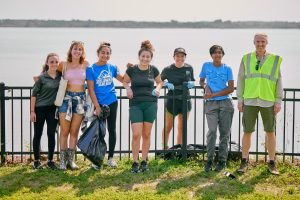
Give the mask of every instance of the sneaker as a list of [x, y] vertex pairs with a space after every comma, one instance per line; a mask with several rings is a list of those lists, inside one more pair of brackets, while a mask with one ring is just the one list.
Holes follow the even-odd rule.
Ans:
[[53, 170], [59, 169], [58, 168], [55, 163], [55, 162], [51, 160], [52, 161], [48, 161], [47, 163], [47, 167]]
[[33, 165], [33, 169], [42, 169], [43, 168], [41, 164], [40, 160], [35, 160]]
[[117, 167], [117, 165], [116, 161], [112, 158], [111, 157], [108, 161], [108, 166], [109, 166], [113, 168]]
[[240, 165], [239, 169], [236, 171], [240, 173], [245, 173], [248, 167], [248, 163], [249, 161], [247, 159], [243, 158]]
[[134, 173], [138, 173], [139, 171], [138, 163], [137, 162], [133, 162], [131, 172]]
[[93, 164], [92, 163], [92, 168], [97, 171], [101, 170], [101, 168], [102, 166], [97, 165]]
[[207, 162], [204, 167], [205, 172], [213, 171], [212, 170], [212, 166], [213, 162], [211, 160], [207, 161]]
[[226, 161], [219, 161], [216, 166], [215, 169], [215, 171], [219, 172], [226, 168]]
[[271, 174], [275, 175], [279, 175], [279, 171], [277, 169], [275, 165], [275, 162], [273, 160], [269, 160], [271, 161], [268, 163], [268, 169]]
[[149, 170], [148, 166], [147, 161], [145, 161], [143, 160], [140, 165], [140, 171], [143, 172], [144, 172]]

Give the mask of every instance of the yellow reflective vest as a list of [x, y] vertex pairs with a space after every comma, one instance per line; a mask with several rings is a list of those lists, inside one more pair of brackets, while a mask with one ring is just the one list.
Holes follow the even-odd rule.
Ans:
[[268, 54], [266, 58], [262, 62], [258, 62], [255, 52], [243, 55], [243, 61], [245, 72], [245, 82], [244, 93], [243, 95], [244, 99], [250, 99], [259, 98], [266, 101], [275, 102], [276, 98], [276, 87], [281, 65], [282, 59], [281, 57], [273, 54]]

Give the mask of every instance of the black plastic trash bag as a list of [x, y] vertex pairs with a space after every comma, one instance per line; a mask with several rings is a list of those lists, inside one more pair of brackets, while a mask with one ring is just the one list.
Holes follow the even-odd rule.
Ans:
[[98, 116], [83, 133], [79, 139], [77, 145], [85, 157], [89, 159], [92, 163], [98, 166], [100, 166], [101, 165], [106, 153], [107, 149], [107, 145], [104, 139], [106, 134], [106, 119], [109, 114], [109, 108], [108, 106], [104, 106], [101, 108], [102, 112], [99, 118]]

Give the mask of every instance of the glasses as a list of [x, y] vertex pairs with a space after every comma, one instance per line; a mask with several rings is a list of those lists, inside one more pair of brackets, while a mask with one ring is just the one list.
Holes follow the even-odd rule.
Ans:
[[257, 62], [255, 68], [257, 71], [259, 69], [260, 61], [261, 60], [257, 60]]

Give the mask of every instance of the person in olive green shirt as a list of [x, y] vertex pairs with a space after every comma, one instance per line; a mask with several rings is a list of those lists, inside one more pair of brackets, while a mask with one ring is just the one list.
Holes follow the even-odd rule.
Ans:
[[54, 53], [49, 53], [46, 59], [46, 62], [44, 66], [43, 73], [39, 76], [34, 85], [32, 90], [31, 101], [31, 105], [30, 118], [34, 125], [34, 133], [33, 144], [34, 158], [35, 160], [33, 166], [34, 169], [41, 169], [42, 167], [40, 160], [40, 146], [43, 129], [45, 120], [47, 124], [48, 146], [48, 159], [47, 166], [52, 169], [56, 169], [57, 168], [53, 160], [53, 156], [55, 147], [55, 134], [56, 128], [58, 121], [55, 117], [56, 107], [54, 103], [58, 89], [61, 76], [56, 70], [57, 70], [59, 59], [58, 55]]
[[279, 173], [275, 165], [275, 149], [276, 145], [275, 128], [276, 115], [281, 109], [281, 103], [283, 95], [282, 88], [282, 81], [280, 69], [281, 57], [271, 54], [266, 51], [266, 47], [268, 43], [268, 35], [261, 33], [257, 33], [254, 37], [254, 43], [256, 50], [255, 52], [245, 55], [242, 60], [239, 71], [237, 86], [238, 110], [243, 113], [243, 122], [244, 134], [242, 140], [242, 159], [240, 167], [237, 171], [243, 173], [247, 170], [248, 164], [249, 151], [251, 144], [251, 134], [255, 129], [255, 125], [258, 112], [260, 112], [262, 117], [265, 132], [267, 137], [266, 144], [269, 156], [268, 170], [273, 174], [279, 174]]

